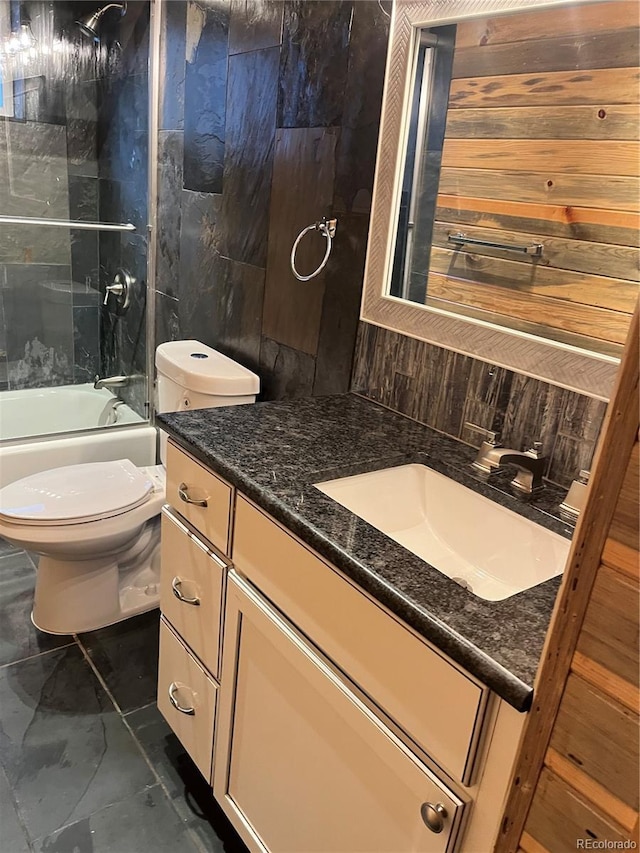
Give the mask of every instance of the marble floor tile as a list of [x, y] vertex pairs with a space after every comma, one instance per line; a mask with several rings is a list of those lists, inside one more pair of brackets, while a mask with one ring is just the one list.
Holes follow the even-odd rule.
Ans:
[[3, 538], [0, 538], [0, 557], [6, 556], [8, 554], [13, 554], [22, 550], [17, 546]]
[[46, 653], [0, 669], [0, 762], [5, 772], [25, 828], [31, 840], [43, 838], [112, 804], [130, 800], [133, 795], [155, 785], [156, 781], [135, 740], [107, 696], [78, 647], [75, 645]]
[[159, 609], [148, 612], [100, 630], [81, 634], [79, 638], [122, 712], [128, 712], [147, 705], [156, 700], [157, 679], [159, 624]]
[[34, 845], [35, 853], [195, 853], [200, 849], [191, 837], [191, 832], [171, 807], [160, 786], [156, 785], [120, 803], [107, 807], [52, 834], [37, 841]]
[[0, 767], [0, 848], [7, 853], [30, 853], [31, 849], [28, 842], [26, 834], [18, 815], [11, 790], [3, 770]]
[[188, 823], [193, 833], [205, 850], [221, 853], [246, 853], [245, 846], [214, 799], [210, 786], [195, 766], [157, 709], [153, 704], [128, 714], [125, 718], [168, 794], [179, 817]]
[[31, 622], [31, 613], [36, 576], [33, 564], [25, 551], [4, 549], [0, 553], [0, 666], [30, 657], [49, 650], [74, 643], [73, 636], [55, 636], [38, 631]]

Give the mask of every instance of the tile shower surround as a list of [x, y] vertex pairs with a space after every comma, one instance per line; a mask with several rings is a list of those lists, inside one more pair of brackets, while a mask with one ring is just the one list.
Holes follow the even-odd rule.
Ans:
[[[161, 96], [156, 298], [156, 342], [194, 337], [221, 350], [261, 374], [264, 400], [347, 391], [359, 313], [387, 45], [388, 19], [375, 0], [209, 0], [205, 2], [172, 2], [165, 3], [161, 55]], [[288, 268], [291, 245], [301, 228], [330, 213], [340, 220], [332, 254], [324, 274], [309, 283], [297, 282]], [[324, 243], [311, 237], [301, 251], [301, 264], [310, 267]]]
[[210, 853], [247, 853], [245, 848], [215, 802], [210, 789], [158, 712], [155, 702], [157, 672], [159, 611], [155, 610], [111, 627], [80, 635], [55, 637], [38, 632], [29, 620], [36, 571], [29, 556], [0, 539], [0, 850], [4, 853]]
[[[146, 275], [146, 210], [148, 3], [133, 0], [118, 29], [119, 46], [107, 39], [96, 49], [80, 33], [74, 21], [87, 11], [87, 4], [70, 0], [52, 3], [28, 0], [22, 5], [32, 21], [32, 28], [39, 44], [52, 46], [55, 39], [61, 39], [69, 49], [37, 58], [26, 69], [27, 81], [15, 80], [16, 119], [0, 118], [0, 206], [3, 213], [91, 221], [131, 221], [143, 230], [135, 235], [23, 226], [3, 226], [0, 233], [0, 390], [93, 381], [94, 374], [144, 373], [144, 290]], [[128, 266], [141, 284], [131, 311], [114, 325], [113, 315], [99, 307], [102, 299], [87, 299], [81, 291], [68, 297], [68, 306], [57, 302], [57, 328], [44, 322], [41, 283], [48, 281], [72, 281], [103, 290], [119, 266]], [[135, 385], [122, 394], [142, 415], [146, 395]]]
[[589, 468], [606, 409], [606, 403], [585, 396], [371, 324], [360, 322], [353, 369], [352, 390], [357, 393], [475, 447], [481, 444], [483, 435], [469, 428], [468, 423], [499, 432], [504, 446], [525, 449], [535, 441], [542, 441], [542, 452], [548, 459], [545, 478], [567, 489], [580, 470]]

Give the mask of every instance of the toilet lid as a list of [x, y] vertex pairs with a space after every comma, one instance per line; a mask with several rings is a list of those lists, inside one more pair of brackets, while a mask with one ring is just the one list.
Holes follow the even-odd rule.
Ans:
[[117, 461], [86, 463], [48, 470], [22, 479], [0, 489], [0, 518], [22, 524], [55, 525], [78, 523], [104, 519], [127, 511], [145, 502], [153, 488], [152, 480], [140, 469], [127, 459]]

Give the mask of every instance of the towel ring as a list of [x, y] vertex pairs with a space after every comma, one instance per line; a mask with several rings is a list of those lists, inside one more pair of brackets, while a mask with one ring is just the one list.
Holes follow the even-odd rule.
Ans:
[[[291, 253], [290, 262], [292, 271], [296, 278], [301, 281], [307, 281], [318, 275], [325, 267], [330, 255], [332, 247], [332, 240], [335, 236], [337, 224], [337, 219], [324, 219], [311, 225], [302, 230], [294, 242]], [[315, 271], [308, 275], [304, 276], [299, 273], [295, 266], [295, 257], [298, 246], [304, 235], [313, 230], [318, 231], [323, 234], [327, 241], [327, 246], [323, 260]]]

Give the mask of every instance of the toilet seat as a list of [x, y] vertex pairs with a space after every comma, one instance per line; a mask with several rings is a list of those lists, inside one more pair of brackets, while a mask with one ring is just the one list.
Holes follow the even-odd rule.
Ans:
[[0, 490], [0, 521], [27, 526], [52, 527], [80, 524], [109, 519], [128, 512], [146, 503], [154, 490], [154, 482], [145, 469], [138, 468], [126, 458], [118, 461], [86, 463], [44, 471], [13, 483]]

